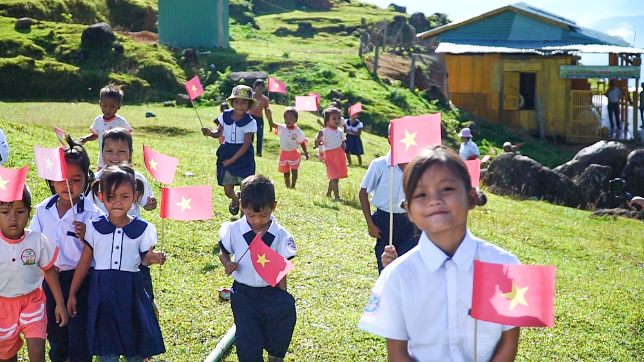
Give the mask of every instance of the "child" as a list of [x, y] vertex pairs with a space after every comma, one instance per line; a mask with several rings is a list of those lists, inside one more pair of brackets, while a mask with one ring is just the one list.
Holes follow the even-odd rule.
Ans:
[[359, 166], [363, 165], [362, 164], [362, 154], [364, 154], [363, 144], [360, 137], [363, 127], [363, 123], [357, 118], [359, 114], [355, 114], [350, 116], [350, 120], [346, 122], [345, 128], [346, 136], [346, 149], [345, 151], [348, 164], [352, 165], [351, 154], [357, 155]]
[[0, 165], [4, 164], [7, 161], [9, 153], [9, 147], [5, 134], [1, 128], [0, 130]]
[[459, 137], [461, 137], [462, 143], [460, 146], [459, 154], [463, 161], [476, 159], [480, 157], [480, 153], [477, 145], [471, 140], [472, 136], [470, 128], [464, 128], [459, 132]]
[[127, 130], [127, 132], [132, 132], [132, 128], [123, 117], [116, 115], [116, 112], [120, 109], [123, 96], [122, 88], [111, 83], [100, 90], [100, 97], [99, 104], [103, 114], [96, 117], [90, 129], [91, 134], [80, 138], [79, 141], [81, 144], [98, 139], [99, 145], [99, 152], [97, 170], [99, 170], [105, 166], [102, 154], [102, 143], [103, 133], [107, 130], [117, 127], [121, 127]]
[[227, 100], [234, 109], [224, 111], [219, 117], [219, 125], [216, 133], [204, 126], [202, 130], [203, 134], [215, 138], [225, 136], [225, 142], [217, 149], [217, 174], [218, 184], [224, 187], [225, 194], [230, 199], [229, 212], [233, 215], [239, 214], [239, 194], [233, 190], [235, 185], [240, 185], [243, 179], [255, 173], [255, 163], [252, 142], [253, 134], [257, 132], [257, 122], [248, 114], [249, 109], [257, 104], [257, 100], [253, 98], [253, 91], [249, 86], [239, 85], [234, 87], [231, 95]]
[[45, 361], [45, 342], [47, 327], [47, 317], [44, 306], [47, 301], [41, 286], [44, 277], [51, 288], [56, 307], [51, 323], [55, 322], [59, 328], [66, 325], [68, 317], [56, 272], [53, 266], [59, 252], [58, 247], [39, 232], [26, 229], [31, 209], [31, 194], [26, 185], [23, 190], [22, 199], [11, 202], [0, 202], [0, 276], [0, 347], [0, 361], [17, 361], [17, 354], [23, 343], [20, 332], [26, 337], [29, 361]]
[[[248, 246], [257, 234], [261, 233], [263, 242], [285, 258], [291, 259], [297, 252], [293, 238], [276, 220], [272, 214], [276, 205], [274, 184], [262, 174], [245, 178], [241, 187], [241, 199], [244, 216], [237, 221], [224, 223], [219, 231], [220, 239], [220, 250], [219, 257], [228, 275], [232, 274], [234, 281], [231, 294], [231, 305], [236, 327], [237, 354], [240, 362], [249, 362], [262, 361], [263, 350], [267, 350], [271, 362], [283, 361], [290, 343], [296, 322], [295, 300], [287, 291], [286, 275], [274, 288], [265, 282], [254, 269], [251, 255], [245, 256]], [[231, 262], [231, 254], [236, 255]]]
[[[304, 153], [306, 160], [309, 160], [309, 155], [307, 151], [307, 147], [308, 141], [302, 130], [295, 125], [298, 119], [298, 111], [293, 107], [287, 107], [284, 113], [285, 124], [276, 124], [269, 117], [269, 124], [271, 128], [275, 128], [275, 134], [279, 136], [280, 144], [279, 166], [278, 171], [284, 174], [285, 183], [287, 188], [295, 189], [298, 176], [298, 171], [301, 158], [300, 153], [297, 146], [300, 145]], [[292, 173], [292, 182], [290, 177]]]
[[331, 197], [332, 191], [335, 195], [335, 200], [341, 200], [339, 196], [339, 178], [347, 178], [347, 164], [346, 166], [344, 151], [346, 147], [344, 133], [338, 129], [340, 121], [341, 112], [338, 108], [330, 107], [323, 112], [324, 120], [326, 127], [319, 132], [315, 140], [315, 146], [319, 147], [322, 142], [324, 145], [324, 159], [327, 170], [327, 176], [329, 179], [329, 184], [327, 192], [327, 197]]
[[[94, 219], [78, 232], [85, 245], [72, 282], [67, 307], [71, 316], [75, 317], [81, 313], [88, 313], [87, 338], [91, 355], [98, 355], [101, 362], [119, 361], [119, 356], [123, 355], [128, 362], [141, 361], [145, 358], [164, 353], [165, 348], [160, 329], [151, 300], [145, 290], [139, 272], [139, 265], [163, 264], [166, 258], [164, 253], [153, 251], [157, 241], [156, 228], [145, 221], [127, 214], [137, 196], [135, 173], [129, 166], [107, 166], [99, 182], [99, 196], [108, 212], [108, 216], [101, 216]], [[95, 263], [95, 269], [91, 276], [88, 310], [81, 310], [77, 303], [77, 293], [92, 263]]]
[[[65, 304], [67, 300], [73, 276], [81, 255], [83, 246], [76, 232], [87, 222], [94, 218], [103, 214], [90, 198], [84, 196], [84, 192], [88, 189], [90, 177], [90, 160], [87, 153], [81, 145], [75, 143], [71, 136], [67, 135], [68, 146], [64, 148], [65, 159], [67, 167], [69, 190], [65, 181], [48, 181], [53, 195], [36, 206], [36, 210], [29, 227], [32, 231], [42, 233], [59, 248], [60, 252], [54, 264], [54, 269], [57, 273], [57, 281], [60, 285]], [[58, 362], [69, 360], [73, 362], [78, 361], [91, 362], [91, 356], [89, 352], [86, 339], [87, 315], [83, 314], [70, 320], [66, 327], [61, 328], [55, 323], [56, 305], [52, 287], [47, 279], [43, 286], [47, 300], [46, 307], [48, 319], [47, 332], [47, 339], [50, 345], [49, 356], [51, 361]], [[81, 284], [78, 293], [78, 303], [86, 310], [89, 287], [89, 282]], [[74, 211], [70, 208], [74, 205]]]
[[[473, 265], [475, 259], [490, 263], [509, 264], [519, 264], [518, 258], [506, 251], [474, 236], [467, 229], [468, 212], [477, 205], [477, 193], [472, 187], [467, 167], [455, 152], [443, 146], [435, 146], [424, 150], [406, 166], [403, 178], [405, 197], [405, 207], [412, 222], [423, 231], [418, 246], [386, 267], [373, 288], [372, 295], [359, 324], [361, 329], [386, 338], [389, 361], [453, 361], [457, 360], [470, 361], [474, 360], [474, 321], [469, 315], [472, 299]], [[511, 361], [515, 358], [519, 336], [519, 328], [482, 321], [477, 321], [478, 337], [477, 356], [479, 361]]]
[[[257, 121], [257, 147], [256, 151], [258, 157], [262, 157], [263, 141], [264, 135], [263, 137], [264, 123], [263, 112], [265, 113], [270, 125], [272, 122], [272, 114], [269, 105], [269, 99], [263, 95], [265, 88], [265, 82], [261, 79], [257, 79], [253, 85], [253, 97], [256, 101], [255, 106], [252, 107], [249, 112], [251, 116]], [[272, 132], [272, 125], [270, 129]]]
[[[415, 235], [414, 226], [409, 219], [406, 212], [401, 203], [404, 199], [404, 191], [402, 187], [403, 173], [408, 164], [399, 164], [391, 166], [391, 151], [387, 155], [377, 158], [370, 164], [361, 184], [359, 195], [360, 204], [368, 227], [369, 235], [377, 240], [374, 248], [379, 274], [384, 267], [383, 261], [389, 254], [383, 254], [388, 246], [391, 253], [398, 251], [401, 255], [417, 245], [418, 239]], [[389, 247], [390, 212], [394, 212], [393, 222], [393, 246]], [[392, 185], [391, 168], [394, 167], [393, 189], [394, 188], [393, 211], [391, 206], [390, 194]], [[368, 194], [372, 194], [371, 203], [376, 208], [376, 212], [372, 214]], [[391, 145], [391, 137], [389, 133], [388, 140]], [[395, 254], [389, 262], [399, 255]]]
[[[226, 102], [222, 102], [220, 106], [220, 113], [221, 115], [224, 111], [229, 109], [228, 103]], [[222, 136], [220, 138], [219, 136], [219, 141], [220, 145], [224, 143], [226, 137]], [[220, 125], [219, 118], [218, 116], [213, 122], [215, 123], [217, 127]]]

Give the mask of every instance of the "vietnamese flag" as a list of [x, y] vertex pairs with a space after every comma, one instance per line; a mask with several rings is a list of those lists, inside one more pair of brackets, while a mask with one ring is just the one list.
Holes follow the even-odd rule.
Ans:
[[473, 290], [471, 316], [476, 319], [507, 325], [522, 327], [554, 327], [554, 319], [555, 266], [518, 265], [494, 264], [475, 260], [474, 269]]
[[349, 115], [352, 116], [355, 114], [361, 113], [362, 111], [362, 103], [357, 103], [349, 107]]
[[160, 217], [170, 219], [187, 221], [200, 220], [207, 220], [212, 218], [212, 188], [210, 184], [203, 186], [199, 186], [172, 188], [162, 188], [161, 208]]
[[475, 160], [470, 160], [464, 161], [467, 167], [469, 174], [471, 178], [471, 183], [472, 187], [478, 187], [480, 182], [480, 176], [481, 162], [483, 162], [479, 159], [473, 159]]
[[268, 78], [268, 92], [287, 94], [285, 83], [279, 81], [273, 78]]
[[34, 146], [34, 150], [37, 168], [39, 177], [45, 179], [53, 181], [62, 181], [67, 179], [67, 175], [66, 164], [64, 156], [64, 152], [62, 147], [51, 149], [38, 146]]
[[315, 92], [312, 92], [308, 93], [308, 96], [314, 96], [316, 98], [316, 102], [319, 109], [319, 103], [321, 99], [321, 97], [320, 93]]
[[296, 96], [295, 99], [295, 108], [299, 111], [316, 111], [318, 110], [318, 106], [317, 101], [315, 96]]
[[189, 81], [184, 84], [185, 88], [191, 100], [192, 101], [202, 94], [204, 90], [198, 76], [196, 76]]
[[143, 146], [144, 161], [146, 167], [151, 175], [159, 182], [163, 184], [172, 184], [177, 169], [178, 159], [173, 157], [167, 156], [161, 153], [159, 153], [144, 145]]
[[274, 287], [283, 279], [294, 266], [294, 264], [266, 245], [261, 238], [261, 233], [258, 233], [249, 246], [249, 253], [256, 271], [268, 284]]
[[441, 144], [441, 113], [436, 113], [427, 115], [400, 118], [392, 121], [391, 126], [392, 164], [408, 163], [425, 147]]
[[18, 170], [0, 167], [0, 202], [12, 202], [18, 200], [22, 200], [23, 193], [27, 172], [29, 167], [26, 166]]
[[65, 146], [65, 138], [66, 132], [60, 128], [59, 127], [55, 127], [55, 132], [62, 145]]

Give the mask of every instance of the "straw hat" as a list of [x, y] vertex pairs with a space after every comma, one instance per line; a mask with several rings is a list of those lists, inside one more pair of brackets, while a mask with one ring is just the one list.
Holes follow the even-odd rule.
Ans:
[[231, 96], [226, 99], [232, 108], [232, 100], [237, 99], [249, 100], [253, 102], [252, 108], [258, 104], [257, 100], [253, 98], [253, 90], [249, 86], [243, 85], [236, 85], [231, 92]]
[[470, 128], [463, 128], [460, 132], [458, 136], [460, 137], [471, 138], [472, 138], [472, 136]]

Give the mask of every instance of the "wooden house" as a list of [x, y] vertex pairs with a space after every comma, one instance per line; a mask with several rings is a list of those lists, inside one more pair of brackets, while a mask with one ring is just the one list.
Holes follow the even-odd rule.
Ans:
[[[573, 21], [523, 3], [518, 3], [503, 7], [464, 21], [448, 24], [423, 33], [418, 36], [432, 46], [438, 45], [436, 51], [446, 70], [445, 92], [454, 104], [490, 121], [548, 136], [564, 137], [569, 141], [589, 141], [601, 137], [600, 120], [602, 96], [596, 92], [591, 91], [587, 78], [571, 79], [564, 75], [562, 66], [578, 66], [579, 53], [609, 53], [610, 65], [639, 66], [640, 55], [644, 50], [633, 48], [622, 39], [580, 26]], [[625, 89], [628, 83], [625, 79], [619, 84]], [[626, 110], [626, 98], [622, 108]]]

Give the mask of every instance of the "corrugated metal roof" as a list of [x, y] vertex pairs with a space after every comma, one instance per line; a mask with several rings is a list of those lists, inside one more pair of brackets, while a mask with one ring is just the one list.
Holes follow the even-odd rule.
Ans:
[[644, 54], [644, 49], [629, 47], [623, 47], [603, 45], [569, 45], [534, 47], [520, 47], [504, 46], [499, 43], [494, 45], [459, 44], [447, 42], [441, 42], [435, 51], [438, 53], [461, 54], [472, 53], [497, 53], [520, 54], [535, 54], [544, 56], [562, 54], [566, 53], [570, 54], [583, 53], [621, 53]]
[[534, 54], [541, 55], [543, 56], [556, 54], [553, 52], [545, 52], [534, 49], [526, 48], [514, 48], [498, 46], [488, 46], [465, 44], [458, 44], [445, 42], [441, 42], [437, 48], [436, 53], [462, 54], [471, 53], [504, 53], [527, 54]]
[[579, 44], [575, 45], [570, 45], [554, 47], [545, 47], [540, 50], [559, 50], [575, 52], [582, 53], [619, 53], [640, 54], [644, 54], [644, 49], [627, 46], [625, 47], [619, 46], [605, 45], [583, 44]]
[[533, 6], [523, 2], [512, 4], [507, 6], [524, 11], [544, 18], [546, 18], [558, 22], [571, 26], [576, 26], [577, 23], [574, 21], [553, 13], [551, 13], [545, 10], [537, 8]]

